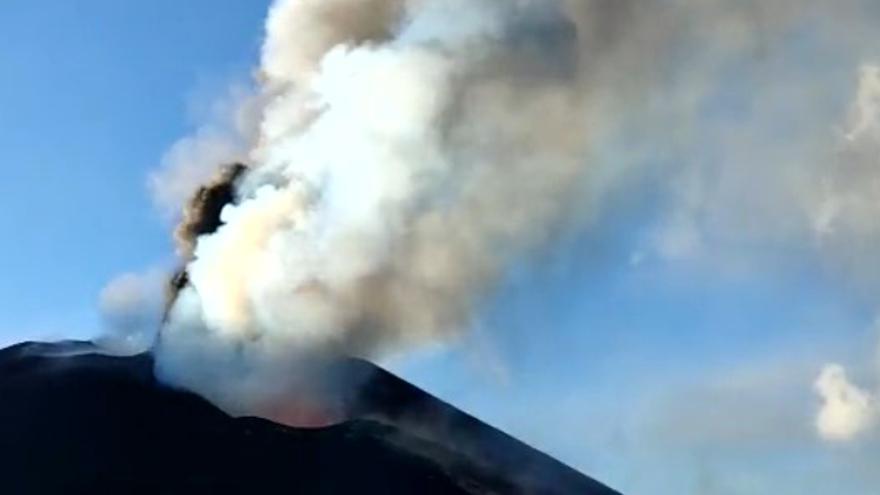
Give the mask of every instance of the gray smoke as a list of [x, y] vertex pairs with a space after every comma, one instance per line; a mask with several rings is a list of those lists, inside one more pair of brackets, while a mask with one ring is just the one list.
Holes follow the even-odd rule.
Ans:
[[165, 303], [163, 288], [167, 282], [166, 272], [158, 267], [139, 273], [125, 273], [115, 278], [105, 286], [100, 295], [99, 306], [106, 331], [97, 342], [112, 353], [127, 354], [134, 354], [146, 351], [153, 345], [160, 326]]
[[[604, 208], [606, 198], [639, 177], [656, 177], [656, 189], [666, 191], [656, 224], [633, 259], [653, 256], [674, 262], [688, 261], [720, 271], [758, 264], [766, 254], [793, 248], [814, 251], [828, 267], [873, 293], [880, 275], [862, 269], [880, 244], [876, 219], [879, 175], [876, 159], [880, 113], [871, 89], [879, 40], [876, 10], [868, 1], [796, 1], [472, 0], [280, 0], [270, 10], [255, 94], [243, 99], [244, 129], [210, 168], [200, 158], [165, 167], [163, 177], [207, 177], [219, 164], [243, 161], [248, 168], [231, 169], [196, 194], [177, 232], [185, 265], [155, 353], [162, 378], [198, 392], [234, 413], [257, 413], [291, 390], [302, 364], [327, 356], [352, 355], [374, 358], [457, 337], [512, 263], [535, 254], [566, 225], [586, 226]], [[818, 74], [790, 58], [797, 39], [837, 56], [836, 70]], [[719, 94], [732, 87], [749, 96], [744, 102], [732, 98], [719, 108]], [[706, 117], [727, 110], [730, 118]]]
[[[276, 3], [269, 16], [261, 70], [263, 108], [259, 135], [248, 156], [249, 167], [200, 190], [178, 230], [184, 255], [191, 252], [184, 283], [171, 308], [157, 352], [160, 373], [167, 379], [200, 392], [231, 410], [244, 413], [294, 385], [278, 377], [297, 375], [302, 362], [326, 355], [377, 356], [418, 344], [451, 337], [467, 327], [470, 314], [491, 289], [506, 264], [541, 244], [557, 227], [580, 189], [591, 132], [587, 109], [593, 97], [585, 89], [588, 65], [573, 15], [557, 2], [287, 2]], [[225, 203], [216, 229], [217, 206]]]

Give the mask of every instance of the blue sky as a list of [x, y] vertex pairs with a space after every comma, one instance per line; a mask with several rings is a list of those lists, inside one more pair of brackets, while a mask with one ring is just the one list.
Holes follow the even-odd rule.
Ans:
[[[752, 266], [736, 276], [721, 276], [689, 265], [648, 256], [644, 262], [633, 263], [657, 200], [650, 184], [640, 184], [642, 201], [622, 201], [585, 233], [574, 233], [535, 262], [520, 265], [478, 320], [477, 331], [451, 348], [430, 350], [391, 362], [394, 368], [435, 393], [613, 485], [633, 493], [687, 494], [822, 493], [840, 485], [839, 493], [864, 494], [877, 478], [860, 465], [877, 454], [876, 443], [829, 450], [810, 435], [815, 404], [810, 385], [824, 361], [869, 362], [874, 354], [873, 310], [824, 270], [810, 253], [793, 252], [773, 270]], [[117, 274], [167, 261], [172, 251], [167, 224], [152, 204], [146, 184], [168, 147], [194, 127], [199, 105], [225, 90], [227, 83], [245, 78], [257, 59], [267, 1], [209, 0], [129, 2], [113, 0], [48, 1], [6, 0], [0, 6], [0, 143], [4, 154], [0, 184], [0, 274], [0, 344], [21, 340], [89, 336], [101, 330], [96, 295]], [[712, 111], [728, 116], [736, 95], [721, 98]], [[740, 419], [755, 426], [734, 431], [724, 427]], [[722, 407], [731, 396], [744, 411]], [[779, 432], [779, 424], [793, 424], [791, 433]], [[813, 474], [791, 482], [804, 469]]]
[[90, 334], [98, 324], [94, 303], [102, 286], [116, 274], [167, 258], [171, 250], [166, 226], [154, 210], [145, 185], [148, 172], [156, 167], [165, 150], [191, 127], [190, 112], [197, 93], [221, 87], [230, 78], [246, 74], [258, 51], [266, 2], [169, 2], [62, 1], [38, 2], [11, 0], [0, 7], [0, 143], [5, 154], [0, 225], [8, 240], [0, 249], [4, 279], [0, 287], [0, 341], [7, 342], [23, 338]]

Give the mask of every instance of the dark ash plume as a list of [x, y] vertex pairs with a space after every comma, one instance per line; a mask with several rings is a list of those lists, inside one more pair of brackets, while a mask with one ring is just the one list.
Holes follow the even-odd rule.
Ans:
[[234, 202], [236, 184], [249, 168], [239, 162], [222, 168], [210, 183], [202, 186], [196, 191], [183, 210], [181, 220], [174, 233], [179, 255], [185, 261], [190, 261], [193, 257], [197, 239], [203, 235], [214, 233], [221, 225], [221, 214], [224, 207]]

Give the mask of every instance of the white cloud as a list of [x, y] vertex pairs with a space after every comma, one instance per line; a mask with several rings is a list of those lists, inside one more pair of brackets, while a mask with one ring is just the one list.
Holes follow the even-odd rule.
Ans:
[[[775, 355], [756, 361], [748, 360], [714, 369], [700, 366], [695, 374], [680, 381], [668, 377], [648, 379], [625, 392], [616, 389], [611, 397], [603, 397], [583, 410], [582, 415], [591, 432], [584, 449], [591, 452], [600, 452], [605, 462], [585, 471], [597, 475], [625, 493], [652, 493], [698, 495], [722, 494], [726, 495], [776, 493], [799, 495], [826, 493], [837, 487], [840, 493], [872, 493], [878, 479], [875, 462], [877, 451], [875, 444], [863, 442], [838, 449], [830, 449], [816, 437], [810, 407], [815, 401], [809, 390], [817, 364], [816, 353], [801, 354], [788, 349], [787, 356]], [[640, 396], [635, 405], [613, 406], [615, 396]], [[799, 474], [795, 479], [789, 475], [789, 469], [797, 469]]]
[[856, 141], [867, 133], [877, 134], [880, 130], [880, 66], [869, 64], [864, 64], [861, 69], [859, 89], [853, 111], [852, 123], [850, 129], [845, 136], [850, 141]]
[[875, 425], [880, 417], [880, 410], [875, 397], [869, 392], [860, 388], [849, 381], [845, 370], [841, 365], [829, 364], [822, 371], [815, 384], [815, 388], [822, 400], [822, 406], [816, 420], [816, 426], [820, 435], [827, 440], [837, 441], [850, 440], [867, 431]]

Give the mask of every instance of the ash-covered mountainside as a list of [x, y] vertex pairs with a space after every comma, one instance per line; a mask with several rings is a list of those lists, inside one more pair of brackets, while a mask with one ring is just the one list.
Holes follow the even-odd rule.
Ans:
[[359, 385], [348, 398], [349, 421], [317, 430], [293, 428], [254, 418], [232, 418], [198, 396], [164, 387], [154, 379], [152, 358], [148, 355], [125, 357], [102, 355], [89, 343], [43, 344], [28, 343], [0, 350], [0, 491], [11, 494], [106, 493], [218, 494], [222, 493], [517, 494], [609, 494], [617, 493], [560, 463], [448, 405], [391, 374], [365, 361], [341, 362], [335, 372], [354, 378]]

